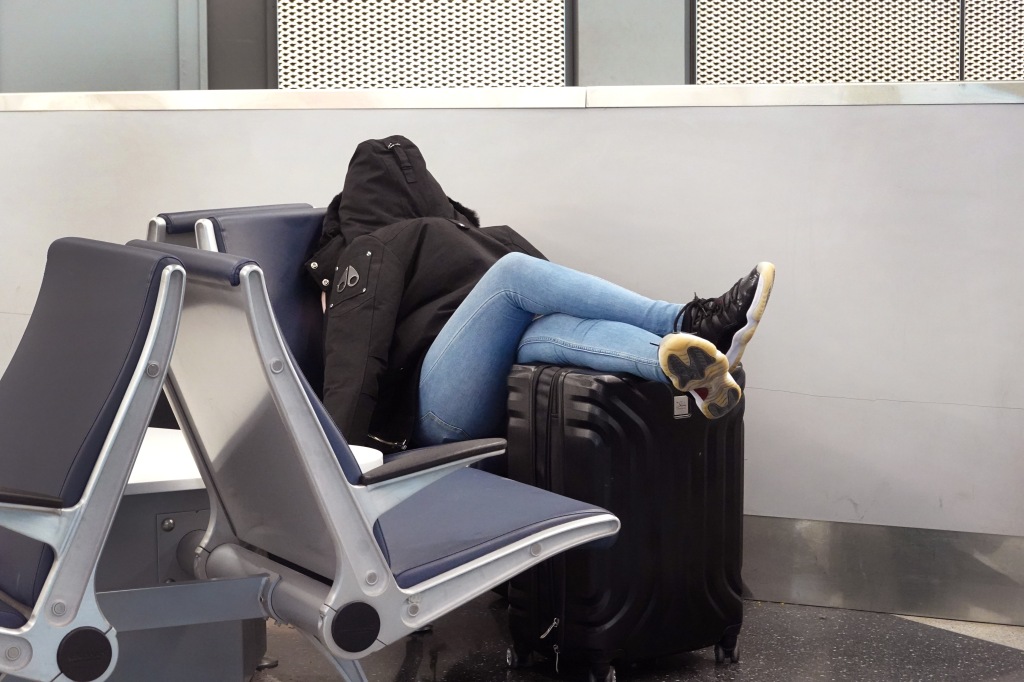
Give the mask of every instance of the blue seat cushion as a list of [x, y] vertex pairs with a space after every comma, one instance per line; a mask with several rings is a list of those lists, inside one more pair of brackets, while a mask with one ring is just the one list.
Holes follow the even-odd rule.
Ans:
[[27, 622], [23, 616], [0, 600], [0, 628], [13, 629], [19, 628]]
[[608, 512], [603, 509], [475, 469], [465, 467], [427, 486], [380, 516], [373, 530], [400, 588], [408, 588], [545, 529], [573, 520]]

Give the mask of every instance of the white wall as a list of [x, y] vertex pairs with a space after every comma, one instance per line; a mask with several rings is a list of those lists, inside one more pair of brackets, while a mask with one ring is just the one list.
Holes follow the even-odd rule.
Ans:
[[1017, 349], [1024, 319], [1016, 278], [1024, 253], [1020, 216], [1024, 214], [1024, 119], [1017, 105], [584, 109], [97, 112], [0, 113], [0, 272], [0, 368], [6, 365], [31, 309], [50, 240], [72, 234], [119, 241], [145, 236], [146, 220], [158, 211], [296, 201], [324, 205], [340, 187], [351, 150], [362, 139], [402, 132], [420, 144], [435, 174], [452, 196], [479, 210], [486, 222], [512, 223], [556, 261], [596, 273], [649, 295], [680, 300], [722, 292], [761, 258], [778, 264], [777, 286], [762, 328], [748, 351], [747, 512], [753, 514], [1024, 535], [1024, 419], [1024, 363]]

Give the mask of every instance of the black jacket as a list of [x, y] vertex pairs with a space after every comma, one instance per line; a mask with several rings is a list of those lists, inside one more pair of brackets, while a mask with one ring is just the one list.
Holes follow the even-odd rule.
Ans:
[[490, 266], [506, 253], [519, 252], [543, 258], [540, 252], [508, 226], [480, 227], [475, 213], [449, 198], [429, 172], [417, 147], [404, 137], [394, 136], [379, 140], [369, 140], [358, 145], [349, 166], [342, 192], [331, 202], [325, 217], [319, 250], [306, 265], [309, 272], [328, 294], [325, 330], [325, 364], [324, 405], [349, 442], [381, 447], [381, 441], [402, 444], [408, 442], [416, 419], [419, 372], [423, 357], [447, 320]]

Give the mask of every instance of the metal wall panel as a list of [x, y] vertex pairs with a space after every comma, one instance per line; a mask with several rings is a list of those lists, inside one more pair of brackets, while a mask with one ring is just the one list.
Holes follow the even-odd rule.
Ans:
[[1020, 588], [1024, 577], [1024, 537], [958, 532], [915, 528], [750, 516], [744, 518], [743, 580], [751, 598], [769, 601], [1024, 626], [1024, 594]]
[[964, 0], [964, 81], [1024, 80], [1024, 3], [1019, 0]]
[[699, 84], [739, 84], [948, 81], [960, 79], [960, 0], [751, 0], [698, 0], [696, 6], [696, 79]]
[[566, 4], [564, 0], [505, 0], [490, 2], [471, 0], [352, 0], [344, 3], [331, 0], [279, 0], [277, 12], [278, 40], [278, 87], [294, 89], [432, 87], [559, 86], [566, 85]]

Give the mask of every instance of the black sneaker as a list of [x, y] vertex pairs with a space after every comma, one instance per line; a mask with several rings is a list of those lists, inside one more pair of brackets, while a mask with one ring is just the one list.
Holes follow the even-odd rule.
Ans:
[[662, 369], [677, 389], [683, 392], [691, 392], [703, 414], [711, 420], [725, 415], [739, 402], [742, 394], [741, 389], [729, 372], [727, 359], [710, 341], [691, 334], [681, 333], [670, 333], [663, 338], [659, 346], [659, 361]]
[[720, 297], [713, 299], [702, 299], [697, 296], [680, 311], [677, 326], [681, 332], [694, 334], [710, 341], [726, 356], [730, 370], [736, 368], [764, 313], [774, 283], [775, 267], [771, 262], [762, 262]]

